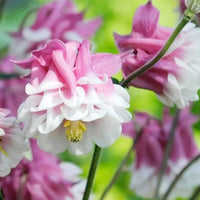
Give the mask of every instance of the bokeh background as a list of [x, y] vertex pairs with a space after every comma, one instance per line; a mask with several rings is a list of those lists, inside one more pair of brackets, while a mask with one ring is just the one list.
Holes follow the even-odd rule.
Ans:
[[[100, 52], [104, 51], [105, 52], [117, 53], [117, 49], [114, 42], [113, 33], [114, 32], [121, 34], [129, 34], [131, 30], [132, 18], [137, 7], [147, 2], [147, 0], [74, 0], [77, 7], [80, 11], [86, 10], [85, 18], [89, 19], [97, 17], [102, 17], [103, 21], [102, 25], [97, 33], [92, 40], [96, 47], [95, 51]], [[113, 175], [117, 167], [130, 147], [132, 143], [131, 139], [122, 136], [115, 144], [108, 148], [103, 149], [94, 185], [93, 191], [97, 199], [99, 198], [103, 190]], [[0, 23], [0, 49], [9, 45], [10, 39], [7, 32], [17, 31], [20, 23], [28, 11], [34, 8], [38, 8], [50, 0], [8, 0], [6, 6], [5, 11], [1, 22]], [[163, 106], [156, 98], [155, 94], [151, 92], [134, 88], [129, 88], [129, 92], [131, 97], [131, 102], [130, 111], [146, 111], [159, 118], [161, 115]], [[129, 190], [130, 173], [127, 171], [131, 169], [131, 165], [123, 171], [116, 183], [108, 194], [105, 200], [140, 200], [141, 198], [137, 197], [134, 193]], [[178, 0], [153, 0], [153, 4], [160, 10], [160, 24], [164, 26], [173, 27], [176, 25], [180, 16], [178, 6]], [[71, 155], [67, 152], [65, 152], [60, 155], [61, 160], [71, 161], [79, 165], [83, 170], [82, 177], [87, 177], [92, 153], [82, 156], [77, 156]], [[200, 125], [198, 123], [195, 127], [196, 138], [198, 138], [199, 129]], [[199, 112], [199, 103], [196, 103], [194, 109], [193, 107], [194, 112]], [[34, 18], [34, 14], [32, 14], [27, 21], [27, 26]], [[121, 74], [119, 73], [115, 77], [121, 80]], [[132, 157], [129, 162], [131, 163]]]

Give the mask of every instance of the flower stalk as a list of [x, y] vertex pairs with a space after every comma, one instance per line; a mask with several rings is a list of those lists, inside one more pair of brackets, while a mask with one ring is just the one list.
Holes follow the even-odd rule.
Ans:
[[95, 144], [95, 148], [91, 164], [90, 169], [88, 176], [86, 187], [84, 193], [83, 200], [88, 200], [90, 195], [91, 190], [93, 183], [95, 175], [95, 174], [97, 167], [101, 151], [101, 148], [96, 145]]
[[15, 73], [6, 74], [2, 73], [0, 73], [0, 79], [9, 80], [7, 79], [15, 78], [19, 78], [20, 75]]
[[190, 200], [197, 200], [197, 199], [200, 194], [200, 186], [199, 186], [192, 195], [189, 199]]
[[193, 165], [196, 161], [200, 159], [200, 154], [199, 154], [193, 158], [180, 172], [175, 178], [165, 193], [161, 199], [162, 200], [166, 200], [169, 195], [179, 180], [182, 176], [187, 170], [189, 167]]
[[176, 128], [178, 121], [179, 114], [179, 110], [177, 108], [175, 115], [174, 114], [174, 119], [172, 124], [169, 136], [168, 142], [165, 149], [163, 160], [162, 159], [162, 164], [160, 170], [158, 179], [155, 193], [154, 198], [156, 200], [158, 200], [159, 196], [159, 190], [162, 182], [162, 178], [165, 172], [167, 166], [167, 162], [170, 155], [171, 149], [173, 144], [175, 133]]
[[127, 153], [123, 160], [121, 162], [112, 178], [110, 182], [105, 189], [102, 194], [100, 198], [100, 200], [103, 200], [109, 191], [117, 180], [122, 171], [124, 166], [127, 162], [131, 155], [141, 134], [141, 131], [138, 131], [137, 133], [134, 141]]
[[110, 182], [105, 189], [102, 194], [99, 200], [103, 200], [116, 181], [121, 173], [124, 166], [127, 162], [130, 156], [133, 151], [134, 145], [135, 147], [134, 143], [133, 143], [130, 148], [125, 157], [120, 164], [117, 169]]
[[6, 4], [6, 0], [0, 0], [0, 21], [1, 21], [3, 14], [4, 9]]

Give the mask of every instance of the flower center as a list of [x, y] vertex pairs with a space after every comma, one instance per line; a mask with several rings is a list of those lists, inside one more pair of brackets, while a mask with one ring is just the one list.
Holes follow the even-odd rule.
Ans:
[[76, 121], [72, 121], [66, 120], [64, 123], [64, 127], [66, 127], [67, 128], [65, 133], [68, 141], [75, 142], [80, 142], [82, 140], [83, 134], [86, 130], [86, 127], [83, 122], [79, 121], [81, 120]]
[[2, 138], [1, 140], [0, 138], [0, 152], [6, 156], [8, 156], [8, 154], [1, 145]]

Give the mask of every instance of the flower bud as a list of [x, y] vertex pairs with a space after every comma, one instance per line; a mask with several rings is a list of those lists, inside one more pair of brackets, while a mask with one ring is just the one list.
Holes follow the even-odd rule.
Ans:
[[185, 0], [185, 3], [188, 9], [194, 13], [196, 13], [194, 14], [200, 13], [200, 0]]

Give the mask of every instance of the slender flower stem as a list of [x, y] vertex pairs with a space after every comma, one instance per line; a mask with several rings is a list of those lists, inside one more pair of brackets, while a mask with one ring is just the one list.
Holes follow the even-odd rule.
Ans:
[[194, 14], [187, 10], [186, 10], [183, 16], [177, 26], [174, 30], [173, 32], [165, 44], [158, 54], [151, 60], [133, 72], [122, 81], [120, 85], [124, 87], [126, 87], [131, 81], [145, 72], [153, 67], [155, 63], [157, 63], [165, 54], [171, 45], [183, 28], [194, 16]]
[[5, 80], [13, 78], [18, 78], [21, 76], [18, 74], [13, 73], [9, 74], [6, 74], [0, 73], [0, 79], [5, 79]]
[[174, 187], [177, 183], [178, 181], [188, 168], [199, 159], [200, 159], [200, 154], [199, 154], [191, 160], [180, 172], [175, 178], [165, 193], [161, 199], [162, 200], [166, 200], [169, 195]]
[[162, 178], [165, 172], [167, 166], [167, 162], [170, 155], [171, 149], [173, 144], [175, 133], [176, 126], [178, 122], [179, 110], [177, 109], [175, 114], [173, 122], [171, 128], [169, 136], [168, 142], [166, 146], [163, 159], [158, 178], [158, 183], [157, 181], [156, 189], [154, 197], [155, 200], [157, 200], [159, 195], [159, 191], [162, 180]]
[[115, 173], [110, 182], [105, 189], [100, 198], [100, 200], [103, 200], [116, 181], [118, 178], [123, 168], [123, 167], [127, 162], [133, 150], [134, 142], [132, 146], [131, 144], [131, 147], [127, 153], [125, 157], [120, 164]]
[[88, 200], [90, 195], [91, 190], [93, 183], [95, 175], [95, 174], [97, 167], [101, 151], [101, 148], [96, 145], [95, 144], [95, 148], [91, 164], [90, 169], [88, 176], [86, 187], [84, 193], [83, 200]]
[[118, 178], [124, 166], [127, 162], [130, 156], [133, 151], [141, 133], [141, 132], [140, 130], [137, 134], [135, 139], [133, 143], [130, 148], [125, 157], [121, 162], [112, 178], [110, 182], [105, 189], [100, 198], [100, 200], [103, 200], [116, 181]]
[[3, 194], [0, 188], [0, 200], [3, 200]]
[[4, 9], [6, 4], [6, 0], [0, 0], [0, 21], [1, 21], [3, 14]]
[[27, 20], [30, 15], [38, 10], [38, 8], [33, 8], [27, 12], [23, 18], [19, 26], [20, 31], [22, 29], [23, 29]]
[[189, 199], [190, 200], [196, 200], [200, 194], [200, 186], [199, 186], [192, 195]]

